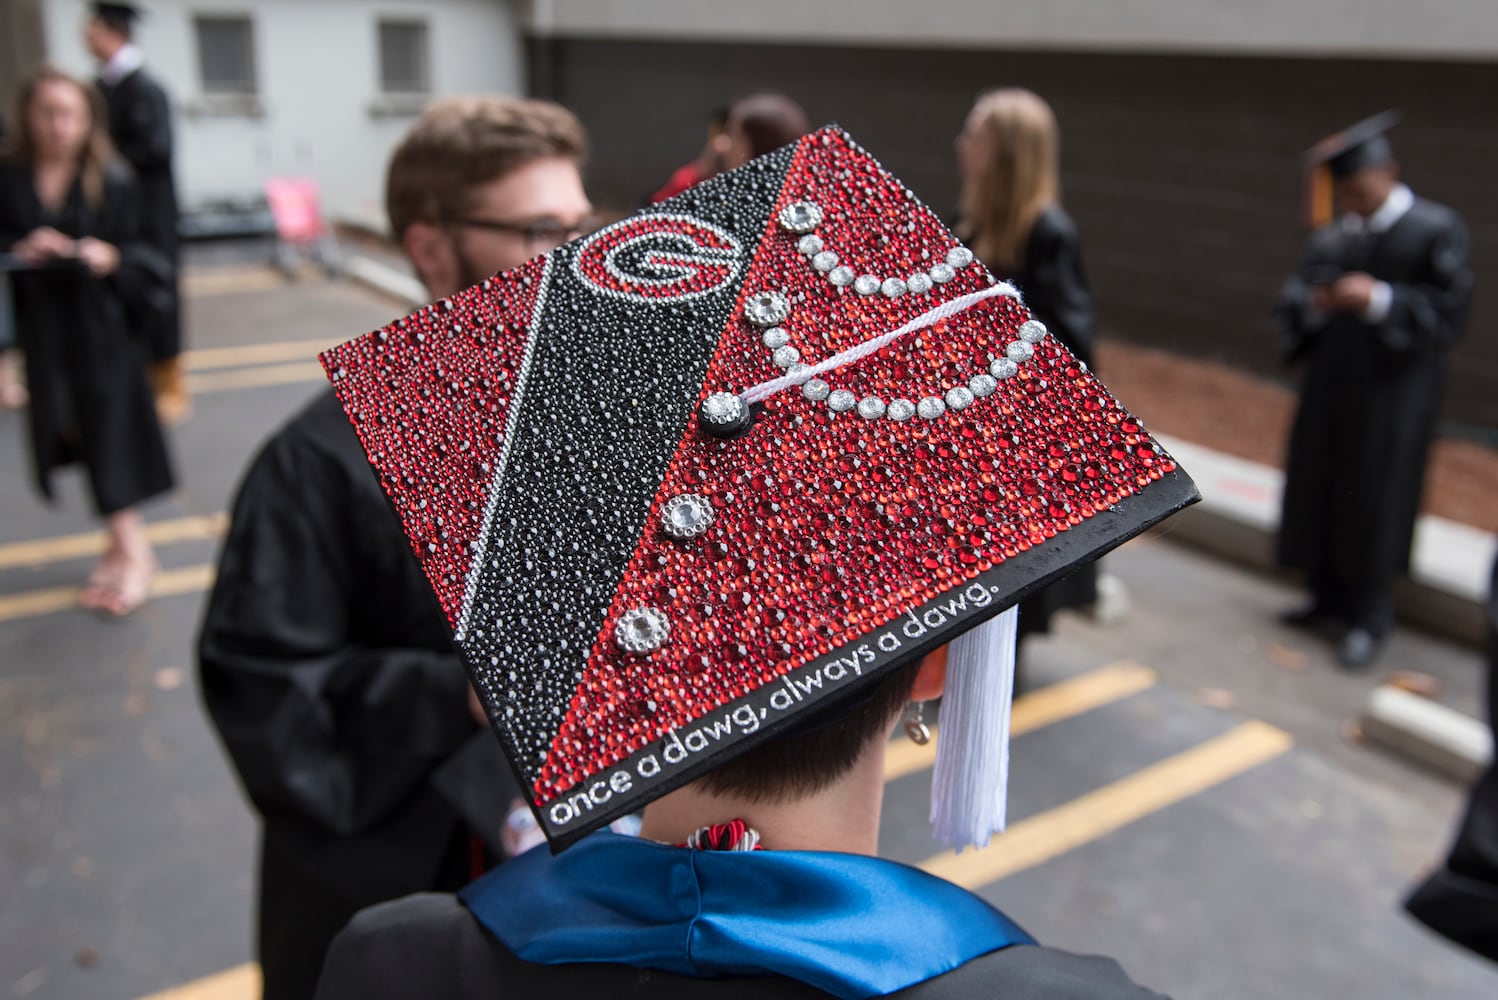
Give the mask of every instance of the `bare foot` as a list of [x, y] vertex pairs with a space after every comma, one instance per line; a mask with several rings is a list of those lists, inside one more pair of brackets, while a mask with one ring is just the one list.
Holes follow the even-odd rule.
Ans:
[[123, 571], [112, 583], [99, 607], [105, 612], [118, 618], [129, 616], [143, 606], [150, 597], [151, 585], [159, 567], [153, 555], [148, 554], [143, 556], [127, 557]]
[[79, 605], [84, 608], [98, 610], [104, 607], [113, 589], [124, 572], [129, 561], [123, 552], [116, 549], [105, 553], [96, 565], [78, 594], [77, 600]]

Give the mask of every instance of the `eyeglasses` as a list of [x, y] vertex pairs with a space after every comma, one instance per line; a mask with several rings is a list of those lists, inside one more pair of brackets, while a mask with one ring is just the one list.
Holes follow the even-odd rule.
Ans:
[[601, 221], [593, 217], [589, 217], [577, 223], [569, 225], [558, 220], [546, 218], [522, 221], [509, 221], [475, 218], [455, 220], [452, 224], [521, 236], [532, 253], [548, 251], [596, 230]]

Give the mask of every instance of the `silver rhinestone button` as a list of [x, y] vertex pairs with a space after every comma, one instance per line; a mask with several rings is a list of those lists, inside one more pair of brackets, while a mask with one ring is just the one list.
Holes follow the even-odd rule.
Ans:
[[994, 360], [990, 365], [990, 372], [993, 377], [1001, 380], [1010, 378], [1017, 374], [1019, 365], [1005, 356]]
[[823, 212], [817, 204], [806, 201], [798, 201], [790, 204], [783, 208], [779, 217], [782, 226], [793, 233], [808, 233], [815, 229], [823, 220]]
[[853, 409], [857, 401], [853, 393], [845, 389], [840, 389], [831, 392], [827, 399], [828, 406], [834, 412], [840, 413]]
[[951, 266], [944, 263], [938, 263], [931, 266], [929, 270], [929, 274], [932, 280], [938, 284], [943, 284], [952, 280], [956, 277], [956, 272]]
[[806, 382], [802, 387], [802, 393], [805, 399], [817, 402], [827, 399], [831, 390], [829, 384], [823, 380], [814, 378]]
[[965, 247], [957, 246], [948, 251], [944, 261], [953, 268], [961, 268], [970, 264], [974, 258], [972, 252]]
[[761, 327], [772, 327], [784, 321], [790, 313], [790, 305], [788, 299], [777, 291], [763, 291], [750, 296], [744, 305], [744, 315], [752, 323]]
[[971, 405], [974, 400], [974, 395], [971, 390], [965, 387], [959, 386], [948, 390], [945, 394], [945, 402], [948, 408], [954, 411], [960, 411]]
[[858, 277], [854, 282], [853, 287], [858, 294], [866, 296], [872, 295], [880, 290], [881, 283], [879, 279], [872, 275], [866, 274]]
[[773, 350], [783, 346], [789, 342], [789, 335], [782, 327], [772, 327], [764, 332], [762, 336], [762, 341], [767, 348]]
[[880, 397], [870, 396], [859, 400], [856, 407], [859, 416], [868, 420], [877, 419], [886, 413], [886, 405]]
[[820, 272], [825, 273], [832, 271], [838, 264], [838, 255], [831, 251], [824, 250], [816, 254], [812, 259], [812, 265], [814, 269]]
[[824, 246], [823, 240], [818, 236], [814, 234], [808, 234], [800, 238], [797, 244], [799, 252], [809, 257], [815, 255], [823, 250]]
[[709, 395], [703, 402], [701, 409], [702, 416], [707, 422], [718, 425], [730, 424], [743, 419], [746, 414], [745, 405], [740, 397], [732, 393], [718, 392]]
[[990, 395], [997, 389], [997, 381], [991, 374], [978, 374], [969, 379], [968, 388], [976, 398], [982, 398]]
[[690, 540], [704, 533], [713, 521], [713, 508], [708, 498], [695, 494], [684, 494], [670, 498], [662, 508], [661, 520], [663, 530], [669, 537], [679, 540]]
[[1010, 359], [1016, 362], [1023, 362], [1029, 360], [1033, 355], [1033, 348], [1030, 344], [1023, 341], [1015, 341], [1010, 343], [1006, 347], [1006, 353]]
[[846, 266], [840, 266], [833, 269], [828, 275], [828, 279], [835, 287], [844, 287], [852, 284], [855, 279], [855, 272], [850, 268]]
[[1044, 324], [1036, 320], [1030, 320], [1023, 324], [1018, 331], [1019, 337], [1024, 341], [1031, 344], [1039, 343], [1046, 337], [1048, 330]]
[[898, 297], [906, 292], [907, 288], [906, 282], [901, 278], [886, 278], [882, 283], [880, 290], [885, 297], [892, 298]]
[[920, 400], [917, 406], [917, 412], [924, 419], [933, 420], [942, 416], [947, 406], [941, 397], [929, 396]]
[[796, 381], [792, 384], [802, 385], [810, 378], [811, 366], [801, 363], [797, 363], [789, 366], [785, 373]]
[[887, 409], [887, 416], [898, 423], [907, 420], [916, 413], [916, 405], [907, 399], [900, 398], [890, 402]]
[[909, 277], [906, 281], [907, 287], [910, 292], [916, 294], [923, 294], [929, 292], [934, 284], [932, 278], [927, 274], [923, 272], [917, 272]]
[[625, 613], [616, 625], [615, 638], [620, 648], [630, 653], [645, 653], [660, 648], [668, 639], [670, 628], [669, 621], [661, 611], [650, 607], [634, 608]]
[[773, 352], [772, 359], [777, 366], [787, 368], [799, 361], [800, 353], [797, 348], [790, 346], [781, 346]]

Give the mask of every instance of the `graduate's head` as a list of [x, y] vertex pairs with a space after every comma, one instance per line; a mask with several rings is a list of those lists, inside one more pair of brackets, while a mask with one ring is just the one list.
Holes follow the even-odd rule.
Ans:
[[900, 668], [874, 686], [872, 693], [850, 707], [812, 718], [789, 733], [770, 740], [734, 758], [699, 779], [699, 786], [708, 793], [759, 803], [783, 803], [817, 794], [847, 776], [874, 745], [887, 740], [909, 702], [924, 702], [941, 696], [945, 677], [945, 658], [937, 655]]
[[1326, 224], [1334, 211], [1366, 217], [1375, 213], [1398, 183], [1399, 171], [1392, 144], [1386, 133], [1402, 120], [1399, 112], [1390, 110], [1363, 120], [1316, 143], [1306, 154], [1306, 186], [1305, 203], [1307, 222], [1314, 226]]
[[1374, 165], [1368, 166], [1343, 176], [1334, 176], [1333, 188], [1336, 201], [1341, 211], [1365, 217], [1373, 215], [1384, 202], [1398, 182], [1400, 170], [1397, 163], [1392, 157]]
[[547, 101], [491, 97], [464, 97], [437, 101], [420, 116], [395, 151], [387, 174], [386, 207], [391, 227], [433, 298], [442, 298], [550, 250], [590, 229], [593, 209], [583, 189], [580, 168], [587, 150], [584, 127], [569, 110]]
[[130, 42], [133, 36], [134, 22], [139, 18], [139, 11], [134, 5], [123, 3], [101, 3], [94, 3], [84, 23], [84, 41], [90, 52], [99, 63], [107, 63], [122, 47]]
[[18, 124], [7, 146], [7, 155], [30, 168], [45, 162], [71, 161], [78, 166], [86, 197], [95, 204], [102, 195], [103, 171], [114, 154], [105, 129], [97, 92], [80, 80], [55, 67], [43, 66], [24, 80], [18, 93], [14, 122]]
[[776, 93], [760, 93], [739, 100], [730, 107], [725, 128], [717, 140], [724, 169], [732, 169], [743, 165], [752, 159], [770, 152], [798, 139], [809, 130], [808, 118], [800, 105], [787, 96]]
[[1059, 132], [1053, 112], [1043, 99], [1028, 90], [1009, 88], [987, 92], [976, 101], [956, 141], [956, 153], [962, 180], [962, 226], [959, 232], [982, 259], [999, 268], [1017, 267], [1036, 216], [1059, 197]]

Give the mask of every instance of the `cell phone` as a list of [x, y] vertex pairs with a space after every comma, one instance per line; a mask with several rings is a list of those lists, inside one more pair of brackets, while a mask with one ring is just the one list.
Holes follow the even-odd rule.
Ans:
[[1334, 283], [1343, 276], [1344, 271], [1336, 265], [1326, 264], [1313, 266], [1307, 270], [1306, 281], [1313, 286], [1326, 286]]

